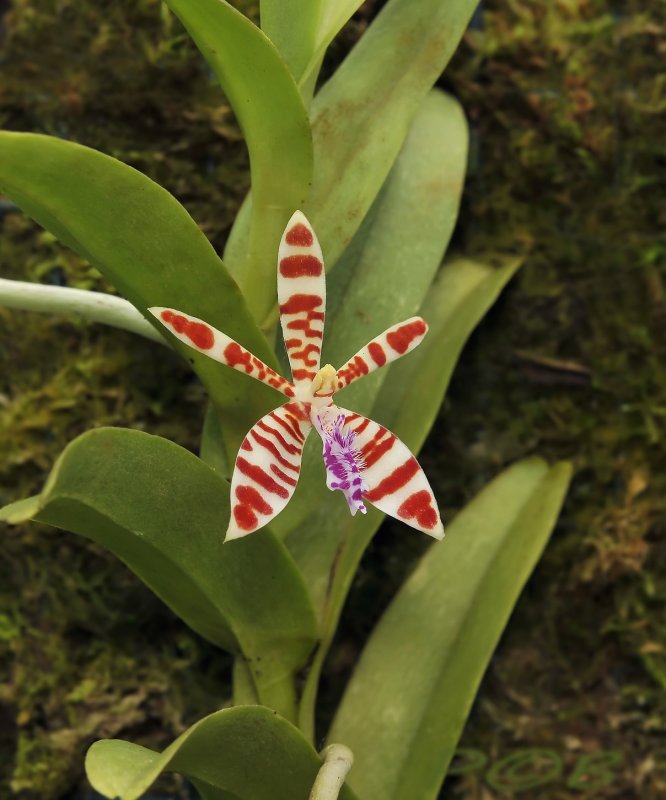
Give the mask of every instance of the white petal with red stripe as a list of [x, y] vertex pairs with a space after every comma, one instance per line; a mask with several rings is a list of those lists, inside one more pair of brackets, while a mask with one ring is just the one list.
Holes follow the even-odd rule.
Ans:
[[394, 361], [413, 350], [423, 339], [427, 333], [428, 327], [426, 323], [422, 318], [417, 316], [406, 320], [391, 327], [375, 338], [359, 351], [342, 367], [337, 371], [338, 389], [342, 389], [361, 377], [372, 372], [381, 367]]
[[295, 394], [293, 384], [284, 378], [224, 333], [197, 318], [171, 308], [153, 307], [148, 309], [173, 335], [186, 344], [216, 361], [240, 371], [276, 389], [291, 398]]
[[225, 540], [243, 537], [266, 525], [287, 505], [295, 490], [299, 476], [303, 446], [312, 427], [306, 405], [295, 402], [284, 405], [265, 416], [255, 424], [243, 441], [237, 457], [231, 483], [231, 517]]
[[311, 382], [319, 369], [324, 325], [326, 292], [324, 266], [321, 249], [313, 230], [305, 216], [300, 211], [296, 211], [287, 225], [279, 247], [277, 286], [282, 330], [295, 384]]
[[345, 425], [355, 434], [354, 447], [361, 452], [364, 464], [362, 475], [368, 488], [363, 494], [363, 498], [385, 513], [437, 539], [444, 538], [444, 531], [435, 498], [424, 472], [407, 446], [386, 428], [371, 420], [353, 412], [339, 409], [345, 416]]

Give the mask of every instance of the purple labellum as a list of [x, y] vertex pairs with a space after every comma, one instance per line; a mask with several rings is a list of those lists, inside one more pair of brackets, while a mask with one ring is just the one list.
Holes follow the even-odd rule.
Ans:
[[346, 499], [352, 516], [358, 511], [366, 514], [367, 510], [362, 499], [363, 492], [368, 491], [368, 487], [362, 476], [362, 471], [365, 467], [361, 452], [353, 446], [356, 435], [353, 431], [344, 428], [345, 419], [344, 415], [339, 415], [330, 423], [330, 415], [323, 414], [317, 417], [319, 431], [322, 437], [324, 446], [323, 454], [327, 477], [327, 485], [329, 489], [342, 491]]

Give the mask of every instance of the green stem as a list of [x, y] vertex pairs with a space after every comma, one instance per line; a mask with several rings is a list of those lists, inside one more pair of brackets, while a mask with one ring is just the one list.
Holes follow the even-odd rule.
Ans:
[[232, 676], [233, 698], [233, 705], [258, 705], [260, 701], [256, 688], [252, 674], [244, 657], [239, 655], [234, 658]]
[[67, 287], [47, 286], [39, 284], [0, 278], [0, 306], [17, 309], [48, 313], [75, 314], [89, 320], [132, 332], [159, 343], [168, 346], [166, 341], [161, 335], [141, 314], [134, 306], [124, 299], [112, 295]]
[[295, 683], [295, 676], [291, 673], [269, 681], [265, 681], [254, 672], [253, 677], [260, 703], [276, 711], [283, 717], [294, 724], [298, 725], [298, 698]]
[[330, 744], [322, 753], [324, 760], [309, 796], [309, 800], [336, 800], [347, 775], [353, 764], [353, 753], [347, 746], [339, 744]]

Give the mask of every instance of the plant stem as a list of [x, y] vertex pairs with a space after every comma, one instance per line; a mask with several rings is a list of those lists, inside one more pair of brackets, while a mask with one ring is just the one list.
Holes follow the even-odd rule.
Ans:
[[76, 314], [86, 319], [129, 331], [164, 345], [168, 344], [161, 335], [141, 314], [134, 306], [124, 299], [108, 294], [66, 287], [48, 286], [27, 282], [4, 279], [0, 278], [0, 306], [17, 309], [48, 313]]
[[308, 800], [336, 800], [347, 775], [353, 764], [353, 752], [343, 744], [331, 744], [323, 750], [324, 762], [321, 766]]

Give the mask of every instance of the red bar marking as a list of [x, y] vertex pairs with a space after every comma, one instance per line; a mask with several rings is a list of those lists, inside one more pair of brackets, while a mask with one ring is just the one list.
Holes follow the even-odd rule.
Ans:
[[207, 350], [213, 347], [215, 340], [214, 332], [204, 323], [192, 321], [182, 315], [168, 309], [161, 312], [161, 317], [163, 321], [169, 325], [177, 332], [184, 335], [198, 348], [202, 350]]
[[295, 423], [295, 419], [287, 417], [286, 419], [276, 414], [271, 416], [272, 419], [283, 427], [290, 435], [295, 437], [298, 441], [303, 442], [304, 440], [304, 436], [299, 427]]
[[252, 451], [253, 449], [252, 445], [247, 437], [246, 437], [241, 445], [241, 449], [248, 451]]
[[322, 297], [318, 295], [300, 293], [292, 295], [286, 302], [280, 305], [280, 314], [294, 314], [306, 311], [311, 311], [322, 305]]
[[287, 278], [310, 277], [317, 277], [321, 275], [323, 270], [323, 264], [318, 258], [312, 255], [302, 254], [288, 256], [280, 261], [280, 272], [283, 277]]
[[370, 502], [375, 502], [395, 492], [407, 484], [412, 477], [420, 471], [419, 465], [415, 457], [411, 456], [408, 460], [398, 467], [394, 469], [392, 473], [384, 479], [373, 489], [368, 492], [364, 495]]
[[371, 441], [370, 445], [363, 449], [363, 456], [366, 467], [369, 467], [376, 463], [382, 456], [392, 448], [397, 439], [394, 435], [389, 433], [388, 438], [380, 442], [374, 443]]
[[228, 366], [235, 368], [239, 366], [243, 367], [246, 373], [249, 374], [253, 371], [253, 366], [251, 362], [252, 357], [250, 353], [234, 342], [231, 342], [224, 350], [223, 355]]
[[420, 490], [409, 496], [401, 505], [397, 511], [398, 516], [404, 519], [415, 519], [422, 527], [429, 528], [434, 528], [438, 520], [438, 515], [432, 504], [431, 494], [426, 490]]
[[379, 367], [383, 366], [386, 362], [386, 355], [383, 348], [379, 343], [375, 342], [371, 342], [368, 346], [369, 353], [376, 365]]
[[253, 486], [241, 485], [236, 488], [236, 498], [240, 501], [238, 505], [233, 508], [234, 517], [239, 528], [248, 531], [255, 530], [258, 524], [258, 520], [255, 510], [264, 515], [269, 515], [273, 514], [273, 509]]
[[253, 480], [268, 491], [273, 493], [284, 499], [289, 499], [289, 493], [283, 486], [279, 484], [258, 465], [253, 465], [242, 457], [238, 457], [236, 463], [236, 467], [244, 474]]
[[249, 506], [242, 504], [234, 506], [233, 512], [236, 523], [241, 530], [250, 531], [254, 531], [258, 524], [258, 519], [256, 515]]
[[292, 376], [295, 381], [296, 380], [313, 379], [315, 375], [315, 371], [304, 369], [292, 369]]
[[[318, 363], [318, 359], [320, 352], [320, 346], [310, 343], [301, 350], [294, 352], [290, 350], [289, 355], [290, 361], [297, 359], [302, 361], [305, 366], [309, 366], [316, 367]], [[309, 358], [310, 353], [316, 353], [317, 358]]]
[[294, 246], [310, 247], [313, 243], [313, 236], [311, 230], [302, 223], [297, 223], [286, 233], [285, 240], [287, 244]]
[[355, 358], [337, 372], [338, 380], [342, 380], [347, 385], [357, 378], [369, 373], [369, 367], [363, 358], [359, 355], [353, 357]]
[[295, 466], [284, 457], [279, 451], [273, 442], [259, 434], [253, 429], [250, 433], [256, 442], [270, 452], [273, 457], [279, 461], [284, 466], [295, 471], [299, 471], [299, 467]]
[[295, 418], [295, 420], [310, 423], [310, 418], [311, 404], [306, 402], [298, 402], [294, 403], [289, 403], [284, 405], [282, 408]]
[[[266, 432], [271, 434], [283, 447], [289, 454], [295, 455], [300, 454], [302, 448], [298, 445], [293, 445], [286, 441], [286, 440], [278, 430], [266, 424], [263, 419], [257, 423], [257, 427], [259, 427]], [[270, 415], [272, 420], [274, 418]]]
[[[359, 434], [366, 429], [366, 427], [370, 424], [370, 420], [368, 418], [364, 418], [360, 425], [354, 429], [355, 433]], [[349, 416], [348, 419], [350, 419]]]
[[[311, 318], [307, 319], [299, 319], [289, 322], [286, 327], [289, 329], [302, 330], [305, 337], [323, 339], [323, 331], [311, 328], [310, 326]], [[320, 318], [323, 320], [323, 313]]]
[[239, 485], [235, 490], [236, 498], [243, 504], [248, 505], [263, 515], [268, 515], [273, 513], [273, 509], [253, 486]]
[[271, 464], [270, 467], [271, 471], [276, 475], [284, 482], [294, 487], [297, 485], [297, 480], [287, 475], [275, 464]]
[[401, 326], [398, 329], [386, 335], [388, 343], [397, 353], [404, 354], [414, 339], [425, 334], [427, 330], [427, 326], [423, 320], [419, 319]]

